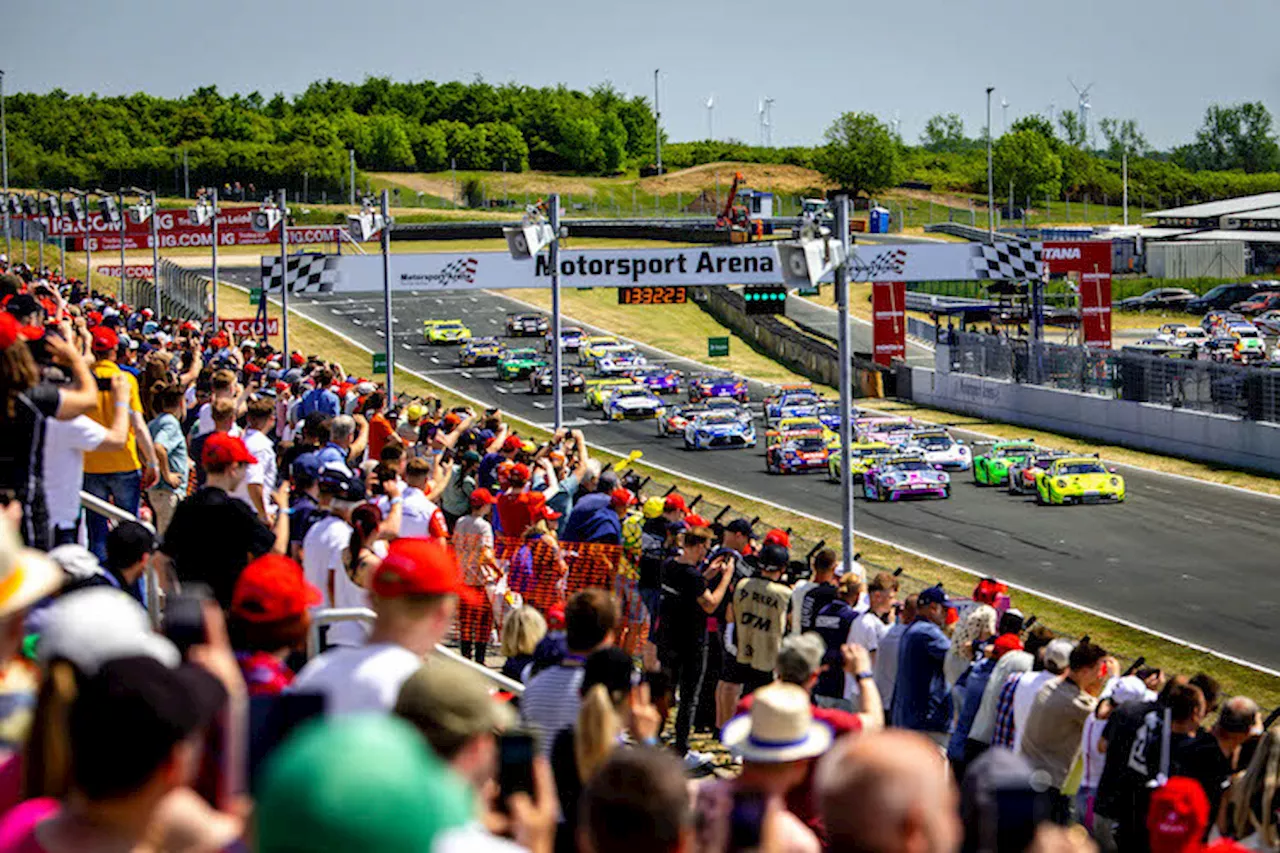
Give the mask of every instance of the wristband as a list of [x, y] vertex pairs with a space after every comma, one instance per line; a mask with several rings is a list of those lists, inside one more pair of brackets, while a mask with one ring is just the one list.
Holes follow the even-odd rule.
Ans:
[[113, 402], [116, 409], [122, 408], [129, 408], [131, 403], [127, 400]]
[[653, 747], [658, 746], [659, 742], [657, 737], [651, 736], [643, 739], [642, 744], [646, 746]]
[[394, 507], [395, 506], [403, 503], [403, 497], [398, 496], [390, 499], [390, 506]]
[[859, 681], [864, 680], [874, 680], [874, 673], [867, 671], [863, 671], [855, 674], [854, 678]]

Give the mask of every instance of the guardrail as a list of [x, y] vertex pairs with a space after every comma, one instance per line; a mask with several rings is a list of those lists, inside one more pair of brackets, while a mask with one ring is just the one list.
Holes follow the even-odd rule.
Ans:
[[[85, 491], [80, 491], [80, 502], [82, 506], [118, 523], [122, 521], [133, 521], [141, 524], [154, 534], [155, 530], [154, 526], [141, 520], [136, 516]], [[160, 624], [163, 607], [163, 592], [154, 566], [149, 563], [144, 573], [148, 614], [153, 625], [158, 628]]]

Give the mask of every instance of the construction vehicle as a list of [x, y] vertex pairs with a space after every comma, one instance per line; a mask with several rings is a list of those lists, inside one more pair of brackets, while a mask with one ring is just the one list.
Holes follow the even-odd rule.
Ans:
[[730, 243], [744, 243], [759, 239], [763, 233], [763, 225], [760, 221], [751, 219], [748, 205], [739, 203], [739, 196], [751, 193], [745, 186], [745, 179], [741, 172], [736, 172], [722, 212], [717, 217], [717, 228], [728, 229]]

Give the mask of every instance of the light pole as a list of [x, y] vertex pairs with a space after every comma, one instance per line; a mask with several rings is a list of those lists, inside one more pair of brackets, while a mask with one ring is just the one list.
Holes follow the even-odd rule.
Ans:
[[158, 214], [155, 191], [147, 191], [135, 186], [128, 189], [139, 197], [139, 203], [131, 208], [130, 216], [138, 225], [148, 221], [150, 225], [150, 241], [152, 246], [153, 264], [153, 287], [154, 309], [157, 315], [162, 313], [161, 287], [158, 274], [158, 247], [159, 243], [158, 232]]
[[67, 191], [72, 197], [72, 202], [69, 207], [73, 224], [79, 226], [83, 233], [86, 266], [85, 283], [86, 292], [92, 292], [92, 256], [89, 232], [89, 193], [70, 186]]
[[562, 368], [563, 354], [561, 350], [561, 293], [559, 277], [559, 220], [560, 202], [558, 193], [552, 193], [549, 198], [549, 222], [554, 236], [549, 247], [549, 259], [551, 267], [552, 317], [551, 330], [553, 344], [552, 348], [554, 429], [558, 431], [563, 426], [563, 409]]
[[[218, 204], [218, 188], [214, 186], [210, 189], [211, 207], [210, 213], [211, 229], [212, 320], [213, 333], [217, 334], [218, 326], [218, 245], [219, 241], [218, 228], [219, 209]], [[287, 359], [281, 362], [287, 371]]]
[[852, 417], [851, 337], [849, 323], [849, 289], [848, 260], [851, 255], [851, 239], [849, 225], [849, 198], [847, 193], [841, 192], [835, 194], [835, 226], [838, 231], [843, 249], [843, 260], [835, 269], [835, 284], [838, 307], [838, 351], [839, 369], [840, 447], [842, 515], [841, 522], [842, 574], [852, 572], [855, 542], [854, 531], [854, 493], [851, 469], [851, 448], [853, 440]]
[[995, 87], [988, 86], [986, 90], [986, 126], [987, 160], [988, 206], [988, 232], [989, 242], [994, 240], [994, 198], [992, 150], [991, 115], [991, 97]]
[[354, 148], [348, 149], [349, 159], [349, 204], [355, 206], [356, 191], [355, 190], [355, 153]]
[[1127, 146], [1122, 152], [1123, 190], [1123, 225], [1129, 226], [1128, 176], [1127, 163]]
[[6, 262], [10, 261], [11, 249], [11, 244], [9, 210], [7, 205], [9, 193], [7, 149], [7, 132], [5, 114], [5, 98], [3, 86], [4, 76], [4, 71], [0, 69], [0, 173], [2, 177], [4, 201], [3, 224], [5, 239], [5, 246]]
[[655, 96], [654, 101], [655, 123], [655, 145], [656, 167], [658, 176], [662, 174], [661, 131], [661, 117], [659, 101], [659, 81], [660, 69], [655, 69], [654, 74], [654, 90]]
[[389, 405], [394, 399], [394, 378], [395, 362], [391, 288], [390, 284], [389, 239], [391, 222], [389, 216], [389, 191], [385, 187], [381, 193], [380, 205], [382, 221], [381, 238], [384, 296], [384, 314], [387, 375], [386, 386], [387, 390], [386, 397]]
[[[287, 190], [281, 188], [278, 192], [280, 215], [279, 225], [280, 233], [282, 273], [281, 315], [281, 337], [283, 354], [282, 365], [286, 365], [290, 356], [288, 333], [288, 291], [287, 268], [288, 246], [287, 221], [288, 217], [287, 198]], [[266, 333], [264, 317], [264, 338]]]

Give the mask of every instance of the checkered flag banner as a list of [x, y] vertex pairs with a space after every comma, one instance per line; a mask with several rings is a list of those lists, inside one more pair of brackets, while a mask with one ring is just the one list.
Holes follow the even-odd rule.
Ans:
[[[338, 256], [315, 253], [288, 255], [287, 277], [290, 293], [313, 292], [327, 293], [333, 291], [338, 277]], [[261, 286], [269, 291], [280, 291], [282, 286], [281, 259], [277, 256], [263, 256], [261, 260]]]
[[990, 280], [1029, 280], [1042, 278], [1042, 261], [1040, 245], [1025, 241], [998, 241], [991, 245], [980, 243], [972, 244], [970, 262], [976, 278]]
[[901, 248], [883, 251], [874, 246], [867, 249], [854, 249], [850, 258], [850, 276], [852, 281], [871, 281], [880, 280], [889, 275], [899, 276], [903, 273], [909, 252]]
[[446, 265], [441, 271], [440, 276], [447, 280], [463, 280], [467, 282], [473, 282], [478, 260], [473, 257], [464, 257], [456, 260]]

